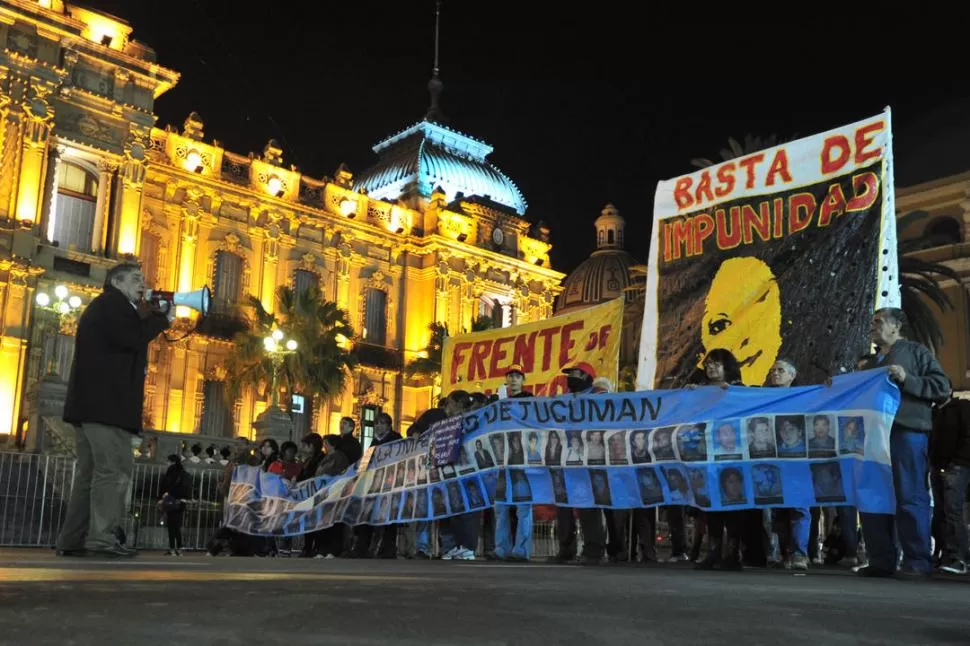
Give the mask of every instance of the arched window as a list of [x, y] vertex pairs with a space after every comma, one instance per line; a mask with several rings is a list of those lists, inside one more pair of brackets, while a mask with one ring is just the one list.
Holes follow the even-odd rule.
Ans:
[[506, 309], [498, 300], [488, 296], [483, 296], [480, 302], [479, 309], [479, 318], [491, 320], [492, 329], [499, 329], [505, 327], [505, 315]]
[[218, 251], [216, 255], [215, 262], [213, 300], [213, 311], [227, 313], [238, 303], [242, 293], [242, 281], [243, 265], [241, 256], [225, 251]]
[[319, 287], [319, 275], [315, 272], [299, 269], [294, 272], [294, 291], [296, 295], [299, 295], [305, 293], [313, 287]]
[[615, 234], [614, 230], [610, 229], [607, 233], [607, 244], [611, 245], [615, 244]]
[[159, 254], [161, 245], [159, 235], [143, 230], [139, 252], [139, 258], [146, 284], [154, 288], [160, 287], [159, 282]]
[[387, 303], [387, 295], [383, 290], [375, 288], [368, 288], [365, 297], [365, 304], [363, 338], [365, 343], [381, 346], [386, 345], [387, 329], [386, 313]]
[[951, 217], [941, 217], [932, 221], [926, 228], [924, 236], [929, 246], [942, 246], [960, 243], [962, 236], [959, 222], [955, 219]]
[[73, 247], [81, 251], [90, 251], [93, 234], [98, 188], [97, 174], [72, 161], [63, 161], [58, 164], [57, 173], [57, 192], [49, 215], [48, 236], [52, 242], [57, 242], [60, 247], [67, 248]]

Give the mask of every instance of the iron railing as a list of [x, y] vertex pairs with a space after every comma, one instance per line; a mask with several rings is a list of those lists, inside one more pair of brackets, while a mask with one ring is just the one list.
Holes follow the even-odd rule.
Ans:
[[[65, 516], [72, 489], [76, 463], [73, 456], [0, 452], [0, 547], [53, 547]], [[124, 531], [129, 545], [142, 549], [167, 549], [168, 537], [164, 514], [157, 506], [160, 485], [167, 466], [136, 462], [129, 492]], [[202, 550], [220, 525], [223, 517], [223, 500], [218, 491], [223, 468], [190, 467], [186, 469], [192, 478], [192, 493], [183, 516], [182, 534], [183, 548], [189, 550]], [[533, 558], [543, 558], [555, 555], [558, 550], [555, 521], [536, 520], [533, 524]], [[407, 549], [405, 531], [399, 533], [399, 553], [404, 554]], [[296, 537], [286, 545], [294, 551], [302, 548], [302, 538]], [[658, 523], [658, 535], [666, 537], [665, 523]], [[431, 534], [436, 545], [437, 530]], [[484, 541], [479, 550], [484, 552]], [[577, 538], [581, 546], [581, 533]]]

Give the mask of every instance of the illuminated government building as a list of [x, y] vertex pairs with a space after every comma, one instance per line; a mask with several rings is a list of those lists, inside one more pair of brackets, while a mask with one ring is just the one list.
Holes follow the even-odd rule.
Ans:
[[[437, 106], [440, 83], [433, 77], [431, 108], [424, 119], [375, 145], [375, 166], [356, 175], [342, 166], [332, 177], [310, 178], [284, 163], [285, 151], [272, 139], [259, 154], [238, 154], [224, 149], [205, 132], [203, 119], [193, 112], [179, 128], [155, 128], [154, 100], [177, 85], [179, 74], [159, 64], [152, 49], [130, 38], [132, 29], [121, 20], [57, 0], [10, 0], [0, 3], [0, 151], [0, 434], [25, 436], [28, 447], [43, 448], [44, 429], [57, 424], [57, 408], [74, 350], [69, 321], [55, 336], [47, 310], [37, 307], [37, 296], [63, 284], [84, 303], [99, 292], [108, 268], [130, 255], [141, 261], [149, 286], [185, 292], [209, 284], [215, 307], [204, 332], [152, 343], [146, 388], [146, 428], [219, 437], [253, 434], [252, 424], [268, 403], [248, 391], [231, 406], [223, 395], [226, 359], [250, 294], [272, 312], [276, 287], [287, 283], [298, 291], [317, 284], [325, 297], [347, 311], [358, 337], [353, 340], [360, 363], [343, 395], [294, 417], [295, 431], [333, 432], [341, 415], [371, 420], [377, 409], [390, 413], [401, 432], [432, 403], [432, 383], [405, 377], [403, 368], [426, 348], [431, 322], [444, 322], [452, 332], [471, 328], [472, 319], [483, 315], [504, 326], [551, 317], [564, 275], [550, 268], [548, 231], [525, 220], [526, 200], [513, 182], [487, 160], [493, 148], [444, 124]], [[193, 314], [182, 311], [176, 332], [191, 328]]]

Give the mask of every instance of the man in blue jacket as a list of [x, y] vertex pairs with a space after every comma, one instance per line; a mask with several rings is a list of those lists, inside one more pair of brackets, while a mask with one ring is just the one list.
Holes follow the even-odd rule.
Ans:
[[[892, 577], [910, 580], [928, 578], [932, 572], [930, 501], [927, 483], [929, 467], [928, 457], [929, 435], [932, 429], [932, 405], [950, 396], [949, 379], [928, 349], [918, 343], [903, 339], [901, 332], [906, 323], [904, 312], [895, 308], [884, 308], [876, 311], [872, 318], [871, 331], [872, 342], [879, 348], [878, 353], [867, 360], [862, 368], [888, 367], [889, 377], [901, 390], [900, 404], [891, 430], [890, 449], [896, 504], [896, 515], [861, 514], [862, 526], [869, 554], [869, 565], [857, 573], [865, 577]], [[903, 552], [902, 566], [897, 573], [894, 529]]]

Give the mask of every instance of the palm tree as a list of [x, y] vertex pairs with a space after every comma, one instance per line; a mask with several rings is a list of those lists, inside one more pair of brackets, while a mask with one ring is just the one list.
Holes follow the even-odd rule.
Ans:
[[435, 377], [441, 373], [443, 343], [448, 334], [447, 325], [433, 321], [429, 326], [431, 336], [428, 344], [419, 357], [410, 362], [405, 369], [408, 377], [420, 376]]
[[[942, 313], [954, 307], [946, 292], [940, 287], [940, 280], [950, 279], [960, 283], [960, 276], [956, 271], [942, 263], [926, 261], [912, 255], [921, 249], [922, 236], [898, 241], [899, 280], [901, 291], [901, 305], [909, 324], [912, 338], [935, 351], [942, 346], [944, 339], [937, 317], [930, 302]], [[913, 224], [930, 216], [924, 211], [913, 211], [897, 219], [896, 231], [904, 231]]]
[[303, 393], [319, 402], [341, 395], [351, 371], [358, 361], [346, 342], [354, 336], [346, 312], [323, 298], [318, 288], [314, 287], [299, 293], [287, 286], [280, 286], [277, 292], [277, 312], [275, 316], [264, 309], [259, 299], [250, 296], [250, 304], [254, 312], [254, 319], [247, 330], [239, 333], [234, 337], [235, 347], [227, 362], [228, 383], [227, 394], [230, 401], [235, 401], [244, 387], [253, 387], [262, 397], [273, 380], [274, 363], [264, 349], [264, 339], [277, 327], [298, 343], [297, 351], [284, 357], [278, 375], [277, 387], [285, 390], [291, 398], [294, 393]]
[[[901, 294], [901, 307], [908, 321], [912, 338], [935, 351], [945, 341], [935, 312], [928, 303], [933, 303], [941, 313], [952, 308], [952, 303], [938, 282], [942, 279], [951, 279], [960, 282], [959, 274], [945, 264], [921, 260], [911, 255], [921, 249], [921, 238], [900, 240], [897, 245]], [[743, 145], [733, 138], [728, 138], [728, 148], [718, 151], [723, 162], [766, 148], [790, 141], [795, 137], [783, 139], [774, 134], [763, 138], [747, 134]], [[916, 222], [930, 216], [924, 211], [914, 211], [897, 219], [896, 231], [903, 231]], [[710, 159], [696, 158], [691, 160], [693, 167], [704, 168], [715, 164]]]
[[[774, 133], [763, 138], [746, 133], [743, 144], [732, 137], [728, 137], [728, 148], [723, 148], [719, 151], [720, 161], [727, 161], [737, 158], [790, 141], [794, 138], [781, 138]], [[690, 164], [698, 168], [705, 168], [719, 163], [706, 158], [692, 158]]]

